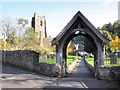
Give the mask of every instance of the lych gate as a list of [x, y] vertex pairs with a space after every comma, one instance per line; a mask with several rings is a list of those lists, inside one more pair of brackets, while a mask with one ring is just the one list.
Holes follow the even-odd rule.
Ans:
[[91, 52], [94, 56], [94, 61], [95, 73], [95, 77], [99, 76], [99, 69], [100, 65], [103, 65], [104, 63], [104, 45], [109, 44], [109, 40], [108, 40], [93, 26], [88, 20], [88, 18], [87, 20], [79, 10], [77, 13], [72, 19], [59, 34], [53, 39], [52, 44], [52, 45], [56, 45], [56, 58], [57, 66], [58, 64], [61, 68], [61, 77], [66, 76], [67, 73], [66, 68], [66, 53], [67, 45], [71, 39], [72, 40], [75, 37], [79, 35], [81, 35], [88, 39], [92, 45], [91, 49], [88, 51]]

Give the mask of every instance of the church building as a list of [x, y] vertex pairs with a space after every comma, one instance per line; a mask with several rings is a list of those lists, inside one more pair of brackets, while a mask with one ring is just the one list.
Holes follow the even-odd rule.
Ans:
[[40, 16], [36, 13], [34, 13], [34, 16], [32, 18], [32, 22], [31, 22], [33, 29], [34, 27], [35, 32], [37, 32], [40, 44], [40, 46], [45, 47], [43, 48], [49, 49], [51, 46], [50, 42], [54, 39], [52, 38], [47, 36], [46, 25], [46, 20], [45, 16]]

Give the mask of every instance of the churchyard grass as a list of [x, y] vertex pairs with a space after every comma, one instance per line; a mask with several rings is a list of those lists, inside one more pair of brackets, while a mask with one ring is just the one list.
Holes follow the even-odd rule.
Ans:
[[78, 58], [80, 57], [78, 56], [67, 55], [67, 66], [73, 62]]
[[[120, 66], [120, 61], [118, 62], [116, 63], [118, 64], [110, 64], [110, 58], [105, 58], [104, 65], [109, 66]], [[85, 60], [91, 65], [94, 67], [94, 58], [86, 58]]]
[[[78, 58], [79, 58], [79, 56], [75, 56], [69, 55], [67, 57], [67, 63], [66, 61], [67, 65], [67, 66], [73, 62]], [[45, 61], [39, 62], [41, 63], [52, 64], [56, 64], [56, 59], [47, 59], [47, 61], [43, 62]]]

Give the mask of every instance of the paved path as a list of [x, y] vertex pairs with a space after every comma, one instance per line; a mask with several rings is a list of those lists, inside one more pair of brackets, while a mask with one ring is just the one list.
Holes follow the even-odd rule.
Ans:
[[84, 60], [81, 60], [80, 62], [72, 74], [71, 74], [67, 77], [74, 78], [94, 78], [94, 77], [90, 71], [89, 71], [84, 62]]
[[65, 78], [54, 78], [41, 75], [35, 73], [31, 71], [26, 70], [16, 67], [10, 65], [6, 65], [8, 64], [2, 66], [3, 68], [2, 67], [3, 73], [1, 74], [2, 86], [4, 88], [114, 88], [118, 86], [116, 86], [112, 83], [101, 80], [98, 80], [94, 78], [92, 74], [88, 71], [84, 63], [84, 61], [81, 61], [79, 65], [74, 72], [74, 73]]

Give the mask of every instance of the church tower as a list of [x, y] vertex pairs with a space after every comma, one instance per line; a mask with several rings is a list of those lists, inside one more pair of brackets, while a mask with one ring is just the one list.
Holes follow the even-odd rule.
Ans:
[[47, 38], [46, 25], [46, 20], [45, 16], [39, 16], [38, 14], [34, 13], [34, 17], [32, 17], [32, 27], [34, 28], [35, 32], [37, 32], [40, 44], [40, 46], [43, 46], [43, 38]]

